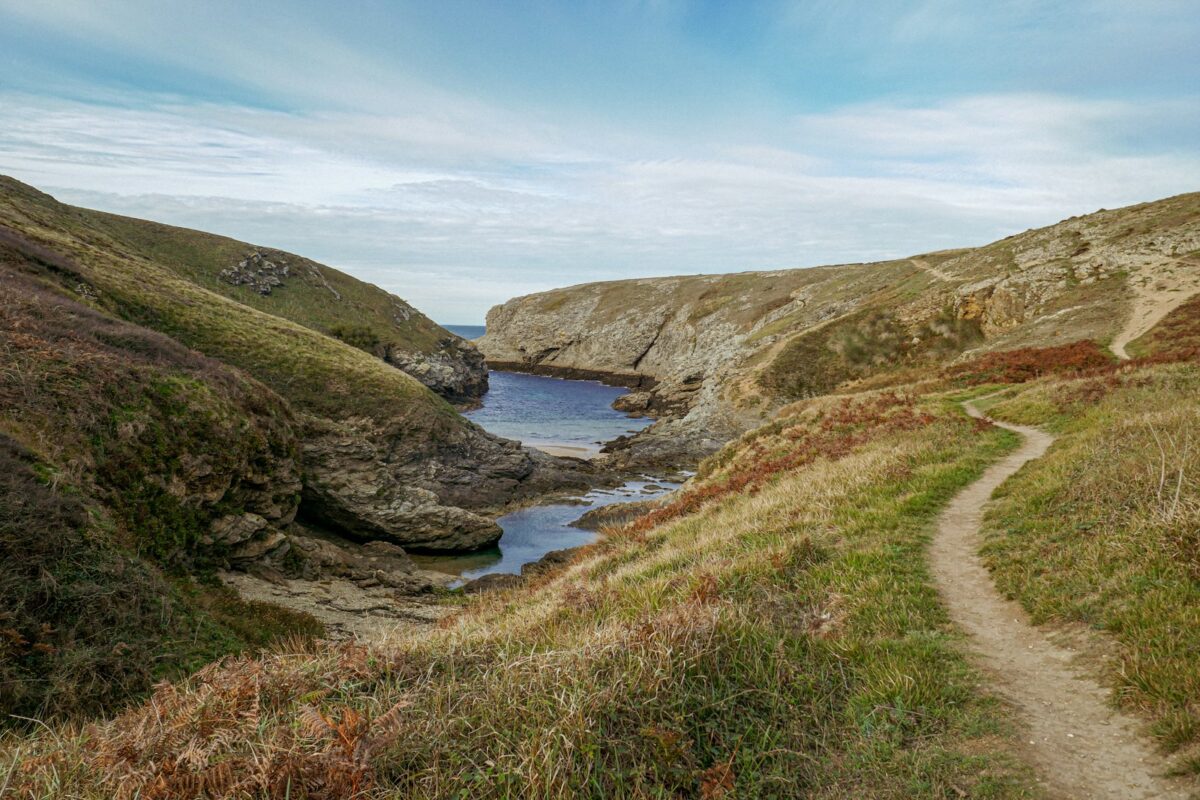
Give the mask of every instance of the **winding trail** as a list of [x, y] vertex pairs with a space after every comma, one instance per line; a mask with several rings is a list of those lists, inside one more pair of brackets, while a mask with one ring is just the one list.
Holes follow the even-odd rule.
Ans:
[[[1051, 796], [1076, 800], [1185, 800], [1192, 794], [1180, 783], [1163, 776], [1168, 765], [1138, 733], [1139, 722], [1110, 706], [1108, 690], [1073, 665], [1075, 653], [1051, 641], [1042, 631], [1032, 626], [1020, 604], [1001, 598], [979, 556], [983, 510], [995, 489], [1027, 463], [1043, 455], [1054, 439], [1042, 430], [993, 421], [996, 425], [1020, 434], [1024, 440], [1019, 449], [987, 470], [983, 476], [958, 494], [942, 514], [930, 552], [933, 574], [953, 621], [970, 636], [971, 650], [1000, 693], [1017, 709], [1027, 743], [1022, 752]], [[972, 417], [984, 417], [970, 402], [964, 406]]]

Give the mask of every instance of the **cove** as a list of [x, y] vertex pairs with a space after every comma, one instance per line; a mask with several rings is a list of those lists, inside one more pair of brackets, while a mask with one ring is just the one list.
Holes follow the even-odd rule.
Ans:
[[624, 434], [636, 432], [654, 423], [650, 418], [633, 418], [611, 407], [612, 402], [628, 390], [594, 381], [572, 380], [492, 370], [489, 374], [489, 390], [483, 397], [481, 407], [464, 415], [490, 432], [554, 454], [589, 458], [599, 453], [602, 444]]
[[[554, 453], [588, 458], [598, 453], [602, 443], [653, 424], [651, 419], [633, 418], [613, 409], [610, 404], [626, 390], [591, 381], [579, 381], [498, 371], [489, 372], [489, 390], [483, 397], [481, 407], [465, 415], [490, 432]], [[421, 568], [457, 575], [465, 582], [489, 573], [519, 573], [524, 565], [538, 560], [551, 551], [577, 547], [594, 542], [599, 534], [570, 525], [591, 508], [655, 497], [676, 489], [679, 484], [646, 476], [612, 489], [595, 489], [570, 502], [528, 507], [500, 517], [497, 521], [504, 532], [496, 548], [462, 555], [412, 555]]]

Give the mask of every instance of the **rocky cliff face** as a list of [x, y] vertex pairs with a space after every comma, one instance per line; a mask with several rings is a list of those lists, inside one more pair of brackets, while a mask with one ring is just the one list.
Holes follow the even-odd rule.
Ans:
[[[1200, 196], [1194, 194], [1073, 219], [975, 249], [934, 253], [895, 261], [798, 270], [633, 280], [588, 284], [516, 298], [490, 310], [480, 348], [493, 367], [571, 377], [596, 377], [635, 389], [617, 407], [659, 415], [660, 423], [614, 448], [613, 459], [629, 463], [692, 462], [814, 384], [810, 381], [788, 379], [787, 372], [820, 372], [823, 389], [914, 358], [961, 358], [972, 350], [1058, 344], [1085, 338], [1110, 342], [1129, 318], [1132, 304], [1155, 291], [1184, 297], [1200, 289]], [[884, 346], [882, 337], [893, 337], [895, 345]]]
[[478, 399], [488, 390], [487, 369], [483, 355], [472, 343], [452, 335], [448, 335], [438, 341], [437, 350], [430, 352], [420, 352], [393, 346], [383, 347], [383, 359], [413, 377], [432, 390], [450, 401], [464, 405], [477, 404]]

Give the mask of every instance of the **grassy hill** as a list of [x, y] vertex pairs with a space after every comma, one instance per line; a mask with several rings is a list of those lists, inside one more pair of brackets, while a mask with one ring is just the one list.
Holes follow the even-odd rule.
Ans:
[[1194, 354], [1195, 308], [1182, 306], [1136, 343], [1145, 359], [1121, 364], [1094, 343], [986, 353], [959, 365], [922, 370], [917, 379], [800, 400], [704, 462], [696, 478], [669, 503], [607, 533], [562, 570], [471, 600], [453, 620], [379, 647], [290, 647], [259, 658], [226, 662], [158, 692], [154, 701], [99, 727], [86, 740], [68, 732], [9, 741], [7, 759], [34, 759], [17, 784], [37, 794], [53, 787], [86, 798], [157, 785], [165, 797], [289, 791], [292, 796], [327, 797], [335, 785], [369, 797], [1039, 797], [1012, 719], [967, 658], [933, 585], [924, 554], [937, 516], [950, 497], [1016, 444], [1015, 435], [964, 415], [959, 401], [985, 395], [990, 414], [1045, 425], [1060, 435], [1050, 452], [1007, 484], [987, 517], [987, 557], [1001, 587], [1022, 601], [1039, 622], [1087, 624], [1081, 634], [1111, 657], [1089, 666], [1113, 688], [1113, 701], [1136, 710], [1183, 772], [1200, 773], [1195, 636], [1200, 629], [1195, 560], [1200, 368]]
[[[47, 194], [0, 175], [0, 224], [59, 246], [70, 246], [72, 255], [85, 264], [108, 257], [109, 270], [131, 268], [124, 291], [145, 290], [161, 295], [202, 289], [278, 319], [285, 320], [341, 340], [395, 364], [412, 367], [429, 359], [459, 367], [458, 381], [428, 379], [429, 386], [452, 399], [474, 399], [486, 388], [486, 377], [473, 346], [439, 326], [398, 297], [344, 273], [302, 257], [207, 233], [60, 204]], [[122, 298], [131, 308], [155, 305], [144, 298]], [[245, 317], [260, 325], [268, 317]]]
[[1144, 323], [1139, 336], [1168, 310], [1200, 290], [1200, 194], [1187, 194], [1121, 209], [1104, 210], [974, 248], [936, 252], [884, 262], [801, 269], [589, 283], [516, 298], [492, 309], [480, 347], [491, 363], [537, 372], [605, 377], [642, 391], [623, 403], [670, 419], [636, 438], [621, 457], [684, 462], [703, 456], [730, 437], [756, 426], [789, 401], [840, 390], [880, 375], [926, 370], [981, 352], [1062, 345], [1082, 340], [1121, 349], [1129, 321]]

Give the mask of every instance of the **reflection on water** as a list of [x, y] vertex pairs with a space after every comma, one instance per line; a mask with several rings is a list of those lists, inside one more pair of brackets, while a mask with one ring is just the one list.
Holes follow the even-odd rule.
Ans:
[[646, 427], [654, 421], [648, 418], [632, 418], [611, 407], [612, 402], [628, 390], [591, 381], [568, 380], [492, 370], [489, 374], [489, 391], [483, 396], [481, 408], [467, 413], [467, 417], [490, 432], [535, 447], [558, 445], [585, 449], [591, 453], [598, 452], [600, 444]]
[[418, 567], [458, 575], [466, 581], [491, 573], [520, 573], [522, 566], [538, 560], [551, 551], [582, 546], [596, 541], [597, 532], [570, 527], [571, 523], [593, 508], [655, 497], [678, 488], [678, 483], [646, 479], [633, 481], [615, 489], [593, 490], [582, 497], [583, 504], [560, 504], [529, 507], [497, 519], [504, 532], [497, 548], [464, 555], [412, 555]]

